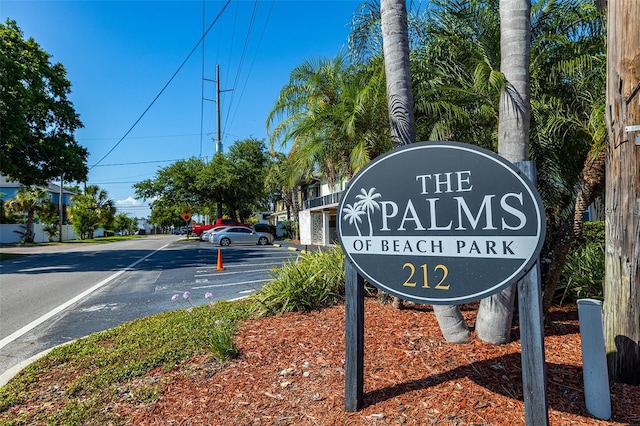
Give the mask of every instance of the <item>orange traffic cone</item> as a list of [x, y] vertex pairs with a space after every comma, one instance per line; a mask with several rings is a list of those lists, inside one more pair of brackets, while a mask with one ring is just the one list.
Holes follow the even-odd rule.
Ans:
[[221, 249], [218, 249], [217, 263], [217, 267], [216, 270], [224, 270], [222, 258], [222, 254]]

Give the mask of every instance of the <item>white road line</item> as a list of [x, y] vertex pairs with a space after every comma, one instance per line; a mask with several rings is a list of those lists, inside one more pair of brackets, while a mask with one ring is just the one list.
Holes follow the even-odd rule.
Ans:
[[28, 324], [6, 337], [0, 340], [0, 349], [28, 332], [39, 325], [50, 319], [56, 315], [92, 293], [121, 275], [140, 263], [171, 244], [169, 243], [156, 250], [144, 257], [132, 263], [125, 268], [96, 284], [73, 298], [62, 304]]
[[193, 289], [201, 289], [219, 287], [225, 287], [257, 283], [261, 283], [269, 281], [270, 280], [257, 280], [253, 281], [237, 282], [225, 284], [214, 284], [203, 286], [197, 286], [191, 288]]
[[206, 274], [201, 274], [194, 276], [197, 278], [205, 277], [218, 276], [226, 275], [241, 274], [258, 272], [262, 272], [271, 270], [271, 268], [266, 268], [268, 269], [261, 269], [245, 271], [244, 270], [240, 271], [230, 272], [217, 272]]

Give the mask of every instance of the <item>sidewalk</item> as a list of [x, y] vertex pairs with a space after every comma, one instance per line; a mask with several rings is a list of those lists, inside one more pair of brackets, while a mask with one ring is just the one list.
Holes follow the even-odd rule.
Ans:
[[[18, 243], [0, 244], [0, 254], [11, 254], [28, 255], [61, 252], [75, 250], [96, 245], [100, 245], [118, 243], [129, 240], [125, 239], [118, 241], [101, 242], [98, 237], [97, 241], [79, 241], [71, 240], [62, 242], [34, 243]], [[171, 234], [150, 234], [148, 238], [161, 237], [171, 237]]]
[[27, 255], [49, 253], [65, 251], [82, 247], [99, 244], [100, 243], [40, 243], [26, 244], [17, 243], [13, 244], [0, 244], [0, 254], [12, 254]]

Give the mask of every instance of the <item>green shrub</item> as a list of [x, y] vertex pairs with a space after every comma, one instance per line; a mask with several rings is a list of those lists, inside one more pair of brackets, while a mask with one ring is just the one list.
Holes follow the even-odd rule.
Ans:
[[235, 321], [216, 320], [212, 329], [211, 334], [209, 339], [210, 347], [216, 359], [220, 361], [225, 361], [236, 358], [239, 354], [239, 350], [233, 339], [236, 331]]
[[605, 264], [605, 227], [604, 222], [585, 222], [583, 236], [574, 245], [568, 254], [566, 263], [563, 270], [556, 294], [560, 299], [560, 303], [585, 298], [603, 299], [603, 288]]
[[263, 287], [254, 297], [256, 304], [255, 309], [258, 315], [265, 316], [292, 311], [307, 311], [332, 306], [344, 300], [345, 266], [345, 258], [344, 253], [340, 247], [310, 253], [299, 256], [296, 260], [288, 262], [279, 268], [274, 268], [271, 272], [272, 280]]

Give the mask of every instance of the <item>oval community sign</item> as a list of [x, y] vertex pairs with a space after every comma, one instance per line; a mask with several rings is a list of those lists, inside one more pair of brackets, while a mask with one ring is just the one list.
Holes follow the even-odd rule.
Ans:
[[456, 142], [421, 142], [396, 149], [372, 161], [352, 179], [339, 204], [338, 229], [339, 239], [346, 254], [361, 275], [378, 288], [406, 300], [430, 304], [459, 304], [487, 297], [517, 282], [534, 265], [543, 244], [546, 225], [542, 202], [533, 184], [511, 163], [492, 152], [475, 146]]

